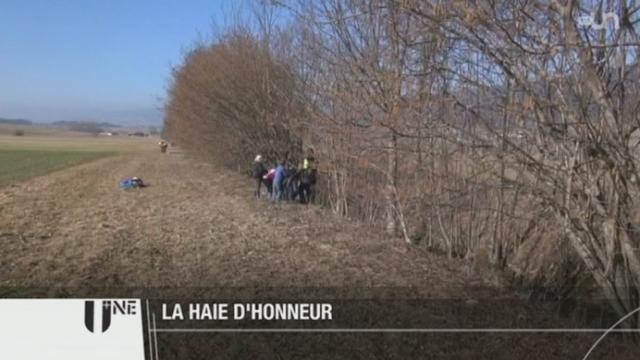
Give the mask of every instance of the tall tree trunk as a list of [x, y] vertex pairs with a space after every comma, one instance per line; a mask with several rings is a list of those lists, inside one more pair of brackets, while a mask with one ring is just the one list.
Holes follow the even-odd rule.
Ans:
[[386, 207], [385, 216], [386, 222], [385, 226], [386, 232], [389, 236], [395, 236], [397, 233], [396, 211], [395, 207], [396, 189], [397, 159], [397, 140], [396, 136], [392, 131], [387, 147], [387, 153], [388, 159], [386, 175], [385, 193]]

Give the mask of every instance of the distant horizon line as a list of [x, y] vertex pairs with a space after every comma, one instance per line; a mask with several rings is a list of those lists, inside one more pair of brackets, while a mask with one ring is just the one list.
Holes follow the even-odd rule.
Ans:
[[114, 127], [137, 126], [162, 126], [163, 120], [103, 120], [89, 119], [45, 120], [41, 120], [39, 121], [21, 117], [7, 117], [0, 115], [0, 122], [24, 122], [33, 125], [52, 125], [58, 123], [76, 123], [101, 124], [110, 125]]

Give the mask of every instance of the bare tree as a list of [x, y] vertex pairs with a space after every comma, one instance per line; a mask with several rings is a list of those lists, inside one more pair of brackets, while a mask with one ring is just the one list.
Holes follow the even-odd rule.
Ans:
[[[558, 2], [451, 2], [444, 17], [437, 16], [434, 3], [408, 7], [429, 26], [442, 29], [483, 56], [481, 67], [487, 82], [465, 78], [455, 66], [447, 70], [460, 74], [459, 81], [478, 91], [489, 92], [510, 106], [508, 121], [531, 141], [521, 142], [507, 136], [507, 122], [500, 125], [495, 117], [477, 110], [469, 101], [452, 92], [458, 105], [481, 121], [489, 135], [502, 141], [509, 151], [506, 156], [522, 172], [509, 174], [503, 170], [499, 174], [504, 180], [518, 184], [537, 200], [540, 205], [553, 211], [556, 221], [617, 312], [625, 314], [638, 307], [640, 276], [638, 218], [637, 208], [640, 195], [637, 182], [638, 74], [637, 50], [639, 45], [632, 18], [637, 11], [633, 2], [619, 1], [603, 1], [581, 10], [579, 1]], [[597, 27], [581, 27], [583, 16], [594, 14], [596, 25], [606, 12], [614, 12], [619, 22]]]

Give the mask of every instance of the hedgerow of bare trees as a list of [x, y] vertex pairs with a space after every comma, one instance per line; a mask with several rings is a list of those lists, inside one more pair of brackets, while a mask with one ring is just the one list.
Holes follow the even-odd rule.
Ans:
[[215, 44], [197, 47], [188, 54], [183, 65], [175, 70], [169, 96], [171, 100], [166, 107], [167, 119], [164, 132], [175, 142], [186, 149], [233, 167], [244, 166], [259, 152], [270, 158], [283, 157], [287, 154], [299, 151], [300, 145], [298, 119], [303, 108], [296, 96], [296, 82], [293, 72], [269, 52], [268, 48], [245, 30], [237, 28]]
[[167, 109], [166, 131], [174, 141], [235, 167], [246, 167], [251, 155], [261, 151], [271, 158], [283, 156], [299, 157], [306, 146], [315, 148], [320, 167], [320, 193], [325, 204], [337, 213], [371, 223], [408, 242], [459, 257], [471, 257], [483, 250], [495, 266], [511, 269], [527, 279], [553, 285], [566, 296], [577, 296], [584, 287], [604, 295], [617, 313], [626, 314], [640, 306], [640, 190], [637, 147], [640, 142], [638, 38], [639, 7], [635, 0], [585, 1], [511, 1], [291, 0], [274, 2], [272, 7], [287, 14], [288, 23], [275, 33], [233, 31], [211, 44], [195, 48], [175, 72]]

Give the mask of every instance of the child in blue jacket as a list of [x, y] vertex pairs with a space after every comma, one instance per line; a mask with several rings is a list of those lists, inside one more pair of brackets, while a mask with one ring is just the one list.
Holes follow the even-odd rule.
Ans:
[[273, 182], [273, 189], [272, 200], [281, 200], [283, 192], [283, 188], [285, 176], [285, 172], [284, 161], [279, 161], [275, 171], [275, 174]]

